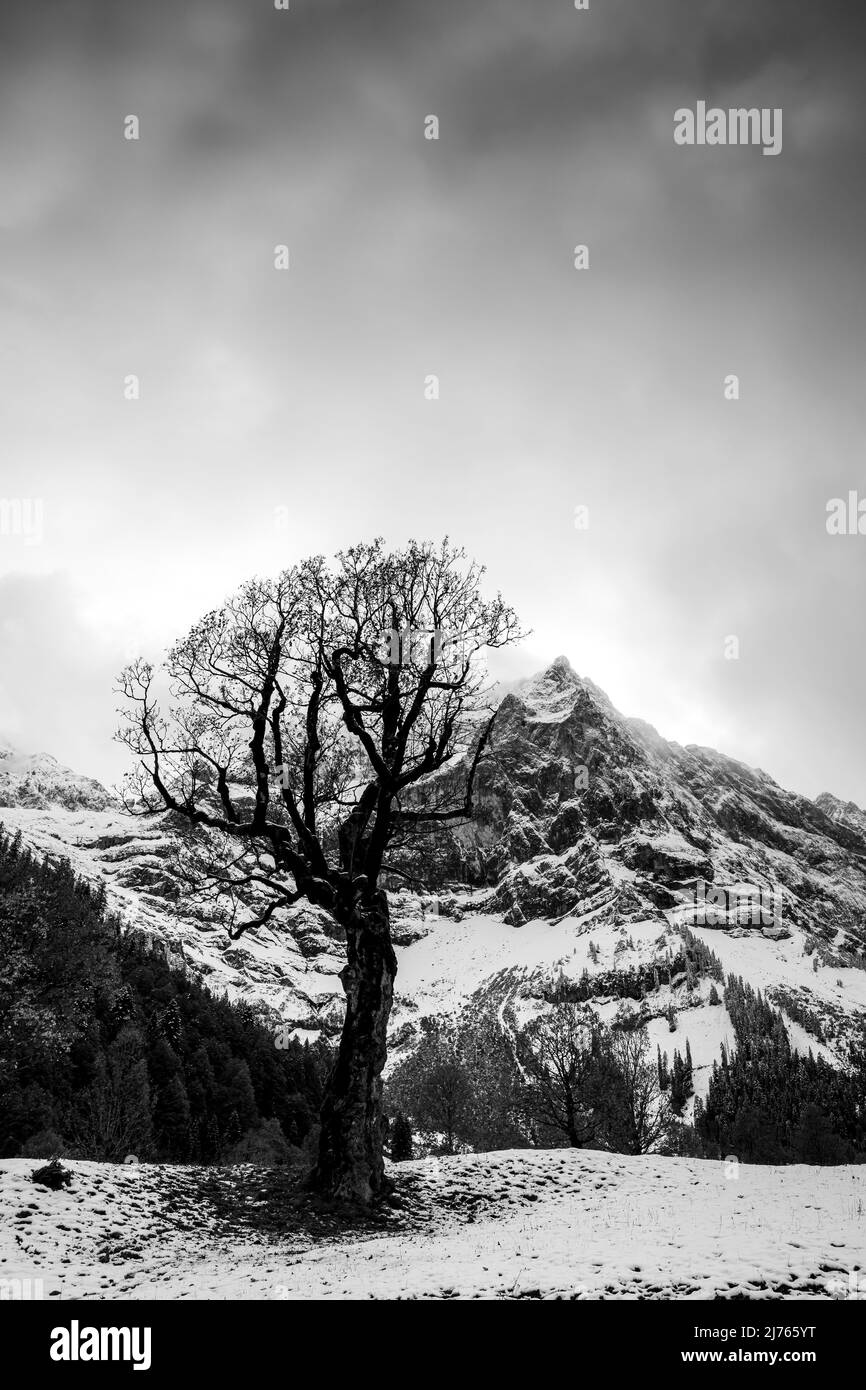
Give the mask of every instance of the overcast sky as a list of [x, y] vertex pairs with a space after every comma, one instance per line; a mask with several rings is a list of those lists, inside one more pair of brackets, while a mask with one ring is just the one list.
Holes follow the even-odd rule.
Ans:
[[[0, 732], [24, 750], [40, 749], [110, 783], [126, 764], [114, 744], [113, 674], [135, 650], [153, 656], [247, 576], [380, 533], [391, 541], [448, 534], [468, 547], [535, 634], [500, 672], [526, 675], [562, 652], [625, 712], [650, 720], [667, 738], [713, 745], [811, 796], [827, 789], [866, 806], [864, 585], [866, 537], [826, 534], [827, 500], [865, 489], [866, 117], [862, 5], [802, 0], [593, 0], [587, 13], [565, 0], [299, 0], [280, 13], [267, 0], [3, 1], [0, 23], [0, 499], [43, 499], [44, 540], [0, 534]], [[697, 104], [783, 108], [783, 153], [770, 159], [757, 148], [676, 146], [673, 112]], [[574, 270], [575, 244], [589, 245], [590, 269]], [[124, 400], [124, 377], [140, 377], [140, 400]], [[727, 374], [740, 376], [740, 400], [724, 400]], [[273, 268], [278, 243], [290, 246], [290, 270]], [[140, 140], [123, 139], [128, 114], [140, 118]], [[440, 377], [440, 400], [424, 399], [427, 375]], [[440, 119], [439, 141], [423, 138], [429, 114]], [[723, 656], [728, 636], [739, 637], [739, 661]], [[589, 507], [589, 529], [574, 529], [578, 505]]]

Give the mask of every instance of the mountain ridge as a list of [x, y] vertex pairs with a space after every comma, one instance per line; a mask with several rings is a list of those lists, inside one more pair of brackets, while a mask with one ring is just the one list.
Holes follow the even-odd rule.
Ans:
[[[562, 658], [504, 693], [476, 782], [476, 816], [443, 843], [443, 870], [430, 876], [426, 891], [391, 890], [393, 930], [399, 964], [391, 1038], [410, 1046], [425, 1012], [456, 1011], [497, 995], [529, 1008], [562, 975], [642, 969], [666, 951], [675, 951], [685, 925], [710, 946], [726, 969], [742, 974], [787, 1009], [786, 1024], [797, 1046], [823, 1048], [841, 1063], [866, 1008], [866, 814], [826, 793], [815, 801], [782, 788], [767, 774], [711, 749], [668, 742], [646, 721], [621, 715], [604, 692]], [[127, 815], [106, 789], [44, 755], [25, 755], [0, 750], [0, 820], [40, 856], [67, 857], [83, 879], [105, 883], [109, 905], [126, 924], [207, 983], [307, 1036], [337, 1033], [341, 1024], [343, 946], [327, 914], [302, 903], [289, 910], [282, 926], [270, 924], [232, 941], [218, 911], [205, 911], [185, 898], [173, 862], [182, 828], [170, 815], [148, 820]], [[746, 887], [773, 895], [774, 915], [770, 921], [695, 921], [701, 883], [719, 895]], [[725, 1018], [707, 1005], [709, 986], [676, 997], [691, 1021], [698, 1071], [725, 1035]], [[445, 772], [457, 788], [468, 771], [466, 751]], [[665, 1028], [661, 998], [649, 1002]], [[587, 952], [592, 939], [601, 955], [598, 964]]]

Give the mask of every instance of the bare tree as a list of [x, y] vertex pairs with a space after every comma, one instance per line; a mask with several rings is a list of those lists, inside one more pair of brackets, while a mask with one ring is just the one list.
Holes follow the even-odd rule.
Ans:
[[[148, 814], [172, 812], [194, 829], [188, 866], [196, 888], [230, 905], [233, 935], [270, 920], [301, 897], [328, 910], [346, 931], [347, 964], [341, 974], [347, 1007], [337, 1060], [323, 1104], [320, 1150], [312, 1181], [325, 1193], [367, 1204], [383, 1190], [381, 1078], [396, 967], [382, 875], [400, 871], [399, 854], [423, 830], [472, 816], [474, 776], [492, 727], [482, 659], [484, 649], [500, 647], [520, 637], [515, 616], [499, 597], [486, 601], [480, 592], [484, 570], [448, 543], [415, 543], [389, 553], [380, 540], [339, 553], [331, 565], [316, 556], [271, 580], [251, 580], [220, 608], [206, 615], [165, 659], [170, 704], [161, 707], [153, 668], [139, 660], [121, 674], [124, 720], [119, 735], [139, 761], [125, 792], [129, 809]], [[447, 764], [465, 767], [458, 798], [451, 778], [435, 776]]]
[[573, 1002], [556, 1002], [550, 1010], [534, 1019], [517, 1036], [517, 1056], [527, 1084], [523, 1103], [529, 1115], [544, 1127], [561, 1132], [573, 1148], [602, 1143], [603, 1122], [599, 1104], [606, 1064], [604, 1030], [590, 1008]]
[[652, 1061], [648, 1035], [645, 1027], [629, 1030], [616, 1029], [613, 1034], [612, 1053], [617, 1075], [617, 1085], [611, 1097], [611, 1120], [616, 1139], [615, 1147], [619, 1151], [631, 1154], [644, 1154], [656, 1150], [669, 1134], [673, 1118], [667, 1098], [660, 1090], [657, 1065]]
[[422, 1020], [423, 1035], [418, 1046], [412, 1054], [396, 1066], [388, 1082], [389, 1099], [413, 1118], [420, 1129], [441, 1135], [445, 1154], [454, 1154], [457, 1138], [465, 1140], [471, 1125], [474, 1100], [472, 1075], [461, 1052], [455, 1028], [449, 1022], [431, 1018]]
[[668, 1136], [673, 1119], [668, 1101], [659, 1087], [657, 1064], [651, 1060], [646, 1028], [628, 1029], [605, 1027], [589, 1006], [568, 1002], [556, 1002], [549, 1011], [533, 1020], [518, 1036], [518, 1055], [527, 1085], [523, 1098], [527, 1113], [544, 1126], [560, 1131], [574, 1148], [591, 1146], [638, 1155], [655, 1150]]

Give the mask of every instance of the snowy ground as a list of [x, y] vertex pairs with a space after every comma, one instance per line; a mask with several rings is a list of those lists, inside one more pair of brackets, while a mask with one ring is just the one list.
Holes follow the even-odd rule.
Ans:
[[851, 1012], [866, 1010], [866, 970], [844, 967], [819, 965], [817, 972], [813, 968], [813, 958], [803, 955], [802, 940], [799, 935], [776, 942], [769, 942], [758, 934], [751, 934], [745, 937], [733, 937], [726, 932], [707, 928], [693, 928], [694, 935], [701, 939], [718, 957], [726, 973], [741, 975], [754, 989], [764, 991], [780, 984], [794, 990], [805, 988], [816, 1005], [827, 1004], [837, 1006]]
[[298, 1298], [822, 1298], [866, 1296], [866, 1168], [741, 1167], [734, 1174], [722, 1164], [681, 1159], [636, 1158], [585, 1151], [546, 1150], [422, 1160], [393, 1168], [402, 1204], [377, 1224], [349, 1231], [328, 1214], [299, 1209], [277, 1173], [248, 1168], [213, 1170], [147, 1165], [125, 1167], [75, 1161], [73, 1187], [54, 1193], [29, 1181], [33, 1160], [0, 1161], [0, 1297], [63, 1298], [271, 1299]]

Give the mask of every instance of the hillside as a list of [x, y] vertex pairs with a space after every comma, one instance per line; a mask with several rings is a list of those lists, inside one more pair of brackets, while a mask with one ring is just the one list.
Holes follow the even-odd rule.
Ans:
[[[723, 966], [766, 993], [782, 1011], [793, 1047], [843, 1062], [866, 1013], [866, 815], [826, 794], [813, 801], [780, 788], [768, 775], [708, 749], [671, 744], [642, 721], [621, 717], [601, 690], [559, 658], [548, 670], [503, 695], [488, 754], [478, 769], [477, 819], [446, 847], [446, 872], [426, 895], [400, 890], [391, 897], [399, 965], [391, 1036], [398, 1052], [411, 1044], [423, 1015], [489, 1007], [518, 1018], [533, 1010], [552, 983], [594, 977], [593, 1005], [610, 1017], [623, 1004], [612, 984], [627, 971], [659, 971], [642, 1005], [653, 1043], [668, 1047], [666, 1015], [673, 1005], [678, 1019], [677, 1047], [691, 1046], [698, 1094], [732, 1027], [725, 1007], [709, 1004], [711, 980], [669, 978], [663, 966], [681, 948], [680, 926], [689, 924]], [[185, 832], [170, 821], [130, 818], [101, 787], [46, 758], [7, 753], [0, 764], [0, 818], [41, 855], [69, 857], [76, 872], [91, 882], [105, 882], [110, 908], [197, 977], [309, 1037], [337, 1032], [342, 1013], [340, 936], [325, 912], [301, 905], [290, 911], [283, 926], [262, 928], [232, 942], [217, 910], [193, 906], [181, 894], [175, 858]], [[714, 924], [695, 922], [695, 895], [704, 882], [720, 901], [750, 886], [763, 892], [764, 920], [733, 913]]]
[[72, 1163], [72, 1186], [54, 1193], [29, 1181], [32, 1160], [0, 1161], [0, 1204], [6, 1214], [0, 1237], [0, 1282], [41, 1278], [43, 1298], [180, 1299], [396, 1298], [821, 1299], [863, 1297], [865, 1168], [751, 1167], [677, 1159], [636, 1158], [590, 1151], [521, 1151], [413, 1161], [392, 1167], [403, 1204], [377, 1223], [353, 1231], [285, 1206], [274, 1173], [252, 1168], [207, 1170], [178, 1166]]

